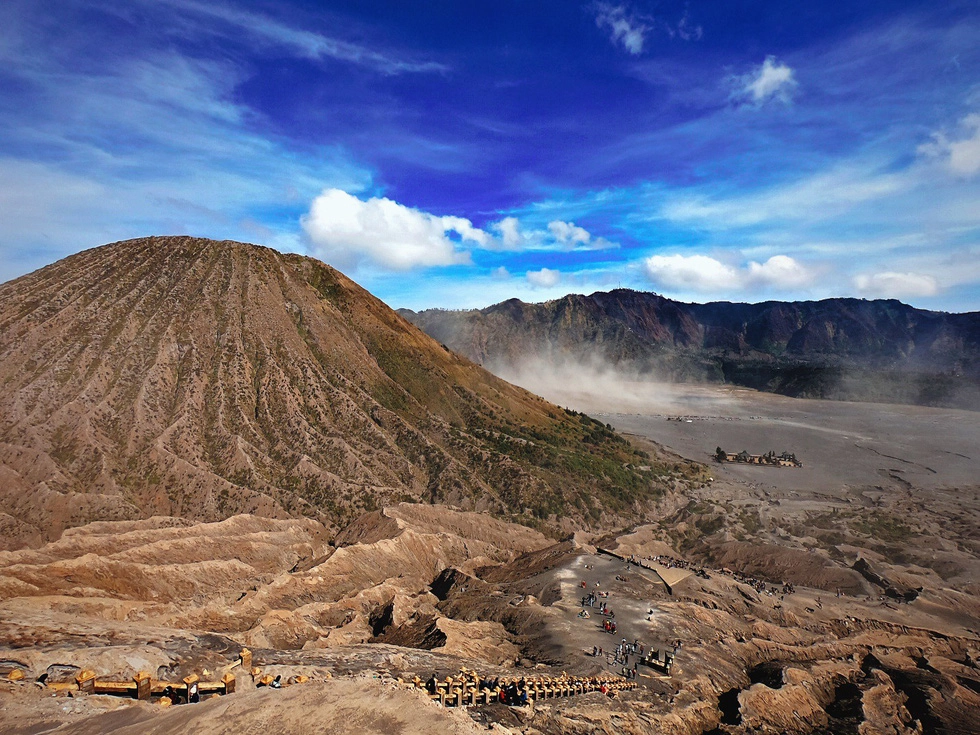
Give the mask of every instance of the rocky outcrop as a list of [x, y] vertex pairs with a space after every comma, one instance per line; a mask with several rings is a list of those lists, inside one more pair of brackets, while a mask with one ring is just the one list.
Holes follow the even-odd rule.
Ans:
[[893, 581], [879, 574], [865, 558], [860, 558], [855, 561], [853, 568], [871, 583], [879, 587], [888, 597], [906, 602], [912, 602], [918, 595], [919, 591], [902, 584]]

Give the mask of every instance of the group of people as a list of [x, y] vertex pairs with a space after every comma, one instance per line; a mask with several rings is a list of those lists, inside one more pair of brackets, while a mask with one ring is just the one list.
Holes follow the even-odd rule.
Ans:
[[633, 643], [629, 643], [624, 637], [618, 647], [617, 652], [631, 653], [642, 657], [644, 654], [644, 645], [635, 639]]
[[[613, 652], [612, 665], [620, 665], [622, 675], [628, 679], [635, 679], [637, 675], [637, 667], [647, 652], [645, 646], [636, 639], [631, 643], [623, 637]], [[608, 598], [609, 592], [600, 592], [594, 589], [581, 598], [582, 609], [578, 614], [579, 619], [592, 617], [586, 608], [598, 606], [599, 613], [605, 617], [602, 623], [602, 631], [612, 634], [617, 634], [617, 625], [614, 611], [610, 609], [605, 601], [600, 601], [600, 598]], [[675, 563], [674, 565], [689, 568], [689, 563], [663, 556], [655, 558], [659, 562]], [[642, 563], [631, 555], [627, 560], [626, 571], [630, 570], [631, 566], [643, 567]], [[594, 657], [601, 657], [605, 655], [602, 647], [594, 645], [590, 654]], [[617, 573], [616, 581], [627, 582], [629, 577]], [[675, 656], [680, 646], [680, 640], [672, 643]], [[587, 589], [593, 585], [583, 580], [580, 587]], [[648, 614], [647, 620], [651, 619], [653, 612], [652, 608]], [[598, 581], [593, 583], [596, 589], [601, 585]]]
[[[632, 680], [637, 678], [637, 668], [639, 661], [644, 655], [645, 650], [644, 645], [637, 640], [629, 643], [624, 637], [616, 648], [614, 653], [613, 664], [622, 664], [621, 673], [624, 678]], [[639, 659], [630, 666], [630, 660], [631, 656], [637, 656]], [[599, 652], [601, 655], [601, 648]]]
[[[582, 610], [577, 617], [584, 618], [588, 618], [592, 616], [584, 609], [587, 607], [595, 607], [597, 599], [594, 593], [591, 593], [581, 598]], [[604, 600], [599, 605], [599, 614], [611, 618], [615, 618], [615, 613]]]
[[[599, 614], [606, 616], [607, 619], [603, 621], [603, 630], [606, 632], [615, 633], [617, 628], [616, 624], [613, 619], [615, 618], [615, 613], [610, 609], [605, 601], [599, 602], [599, 598], [608, 598], [609, 592], [593, 590], [581, 597], [581, 603], [582, 609], [578, 614], [578, 618], [591, 618], [591, 614], [584, 608], [589, 607], [595, 607], [598, 602]], [[582, 579], [581, 584], [583, 589], [588, 588], [588, 583]], [[593, 584], [597, 588], [601, 585], [598, 581]]]
[[[780, 594], [780, 588], [776, 585], [771, 585], [765, 581], [748, 574], [742, 572], [726, 570], [721, 570], [731, 575], [736, 581], [750, 586], [757, 592], [771, 596]], [[795, 590], [793, 586], [787, 582], [782, 585], [782, 594], [791, 594]]]
[[[501, 703], [513, 706], [518, 706], [528, 704], [527, 680], [523, 677], [518, 681], [512, 681], [501, 687], [499, 678], [483, 678], [479, 679], [478, 687], [479, 691], [490, 690], [499, 690], [498, 699]], [[435, 673], [425, 682], [425, 689], [430, 694], [434, 694], [438, 691], [439, 683], [438, 678]]]
[[501, 689], [499, 695], [499, 700], [501, 703], [513, 706], [522, 706], [527, 704], [528, 700], [528, 694], [526, 686], [526, 682], [523, 678], [518, 682], [512, 682]]
[[[654, 557], [647, 557], [647, 561], [652, 561], [668, 569], [676, 568], [690, 570], [697, 576], [706, 579], [711, 579], [704, 568], [694, 565], [685, 560], [666, 555], [658, 555]], [[639, 566], [644, 566], [640, 560], [630, 557], [631, 562]]]

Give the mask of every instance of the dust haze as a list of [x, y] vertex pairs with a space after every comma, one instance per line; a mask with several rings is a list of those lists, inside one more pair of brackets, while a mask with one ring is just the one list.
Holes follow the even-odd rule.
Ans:
[[600, 357], [585, 361], [566, 359], [554, 362], [539, 358], [528, 358], [517, 364], [485, 365], [491, 372], [556, 404], [591, 414], [602, 413], [681, 414], [693, 411], [705, 412], [730, 410], [733, 405], [728, 395], [734, 391], [730, 388], [700, 384], [672, 383], [661, 380], [655, 373], [640, 371], [614, 364]]
[[980, 440], [980, 412], [899, 404], [796, 398], [726, 385], [660, 382], [653, 375], [624, 370], [598, 359], [586, 363], [566, 361], [556, 364], [536, 359], [523, 362], [517, 369], [499, 369], [498, 375], [559, 405], [585, 412], [625, 433], [649, 439], [686, 458], [710, 463], [717, 446], [735, 452], [763, 453], [770, 450], [794, 452], [805, 464], [802, 472], [783, 472], [738, 465], [711, 465], [717, 476], [783, 491], [817, 491], [844, 498], [863, 492], [924, 490], [961, 491], [976, 487]]

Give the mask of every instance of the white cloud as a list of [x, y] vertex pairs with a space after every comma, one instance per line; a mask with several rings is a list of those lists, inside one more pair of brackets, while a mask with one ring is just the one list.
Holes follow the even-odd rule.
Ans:
[[505, 266], [500, 266], [490, 271], [490, 275], [492, 279], [502, 281], [511, 279], [511, 274]]
[[669, 288], [690, 289], [700, 292], [722, 291], [731, 288], [738, 279], [737, 270], [713, 258], [701, 255], [686, 256], [680, 255], [661, 256], [655, 254], [644, 261], [645, 273], [655, 283]]
[[[594, 238], [588, 231], [572, 222], [553, 220], [542, 230], [523, 230], [517, 217], [509, 217], [488, 225], [486, 230], [475, 227], [470, 220], [461, 217], [436, 215], [410, 208], [386, 198], [374, 198], [364, 201], [340, 189], [324, 190], [313, 202], [301, 222], [318, 255], [334, 265], [352, 267], [363, 261], [368, 261], [385, 270], [402, 271], [416, 268], [470, 263], [469, 249], [520, 251], [562, 251], [607, 249], [619, 246], [602, 238]], [[548, 279], [557, 277], [557, 271], [544, 270], [528, 278], [537, 285], [550, 285]]]
[[517, 217], [508, 217], [500, 221], [488, 225], [488, 229], [496, 234], [497, 240], [488, 247], [512, 251], [533, 250], [559, 250], [568, 251], [616, 249], [618, 244], [601, 237], [594, 238], [587, 230], [570, 222], [559, 220], [550, 221], [545, 229], [523, 229]]
[[555, 241], [569, 247], [574, 247], [577, 243], [588, 244], [591, 238], [590, 233], [573, 223], [556, 220], [548, 223], [548, 229]]
[[528, 271], [526, 277], [529, 283], [533, 286], [540, 288], [549, 288], [558, 284], [561, 279], [561, 273], [556, 270], [545, 268], [538, 271]]
[[812, 280], [812, 275], [809, 270], [791, 257], [784, 255], [774, 255], [763, 263], [749, 262], [747, 270], [746, 283], [763, 285], [781, 289], [789, 289], [803, 287], [809, 285]]
[[704, 293], [736, 292], [748, 289], [763, 288], [786, 290], [807, 286], [813, 281], [810, 271], [790, 256], [776, 254], [763, 263], [752, 261], [742, 268], [737, 268], [706, 255], [695, 255], [687, 256], [676, 254], [667, 256], [659, 255], [651, 256], [643, 261], [644, 272], [649, 280], [662, 287]]
[[933, 157], [940, 158], [949, 170], [957, 176], [970, 177], [980, 172], [980, 114], [974, 113], [967, 116], [960, 121], [960, 126], [966, 130], [966, 136], [955, 140], [950, 140], [945, 133], [940, 132], [933, 135], [933, 141], [919, 147], [919, 152]]
[[596, 24], [599, 28], [607, 30], [614, 45], [621, 45], [629, 53], [636, 56], [642, 52], [646, 34], [649, 28], [628, 13], [625, 6], [615, 6], [604, 3], [597, 3], [595, 7], [596, 11]]
[[775, 57], [769, 55], [757, 70], [736, 78], [736, 87], [734, 95], [737, 99], [760, 105], [772, 99], [787, 103], [791, 100], [792, 94], [797, 86], [793, 70], [787, 65], [776, 61]]
[[503, 247], [508, 250], [513, 250], [520, 249], [523, 240], [523, 236], [520, 230], [519, 220], [515, 217], [508, 217], [500, 221], [489, 226], [499, 233]]
[[459, 247], [466, 242], [485, 247], [491, 243], [491, 237], [463, 217], [438, 216], [405, 206], [386, 198], [372, 198], [364, 201], [339, 189], [327, 189], [313, 201], [309, 213], [302, 218], [302, 225], [320, 257], [327, 261], [341, 265], [356, 265], [365, 259], [385, 269], [403, 271], [419, 267], [461, 264], [470, 262], [469, 254]]
[[858, 275], [853, 280], [855, 288], [863, 295], [875, 298], [901, 298], [934, 296], [938, 291], [938, 283], [934, 277], [923, 274], [908, 272], [878, 272], [880, 273]]

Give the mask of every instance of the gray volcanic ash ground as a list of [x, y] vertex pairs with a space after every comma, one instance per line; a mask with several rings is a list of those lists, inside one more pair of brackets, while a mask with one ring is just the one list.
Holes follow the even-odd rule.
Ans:
[[[618, 401], [570, 396], [562, 402], [579, 408], [625, 432], [647, 437], [690, 459], [709, 461], [717, 446], [736, 452], [746, 448], [751, 454], [770, 450], [794, 452], [804, 462], [804, 471], [773, 475], [760, 468], [729, 464], [718, 469], [716, 475], [765, 484], [784, 490], [858, 490], [866, 487], [934, 489], [975, 486], [980, 465], [980, 413], [913, 406], [798, 399], [743, 389], [700, 386], [658, 386], [668, 400], [651, 402], [641, 411], [609, 411]], [[669, 417], [683, 420], [665, 421]]]
[[[689, 493], [700, 515], [717, 511], [725, 523], [715, 538], [685, 539], [675, 528], [663, 528], [666, 535], [713, 558], [752, 544], [804, 550], [819, 557], [850, 565], [860, 556], [884, 564], [897, 564], [915, 587], [931, 583], [945, 590], [978, 594], [980, 582], [980, 412], [910, 406], [796, 399], [743, 389], [617, 381], [607, 374], [593, 391], [580, 382], [567, 391], [540, 384], [527, 386], [558, 403], [583, 410], [625, 433], [650, 440], [690, 460], [706, 462], [714, 482]], [[731, 452], [793, 452], [804, 464], [799, 470], [713, 462], [717, 446]]]

